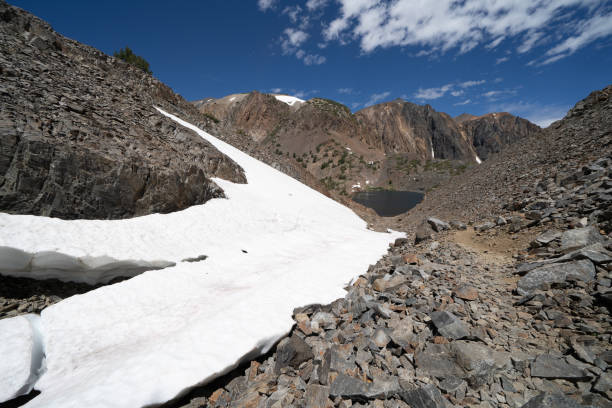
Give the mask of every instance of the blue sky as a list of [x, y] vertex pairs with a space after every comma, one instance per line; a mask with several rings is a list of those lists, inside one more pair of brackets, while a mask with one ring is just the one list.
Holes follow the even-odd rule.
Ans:
[[544, 125], [564, 116], [567, 110], [591, 91], [612, 84], [612, 0], [602, 0], [285, 0], [115, 1], [94, 2], [79, 0], [8, 0], [49, 22], [59, 33], [110, 53], [126, 45], [149, 61], [154, 75], [189, 100], [193, 100], [255, 90], [290, 94], [306, 99], [317, 96], [341, 101], [355, 111], [372, 104], [399, 98], [421, 104], [429, 103], [436, 109], [454, 116], [466, 112], [478, 115], [494, 111], [508, 111]]

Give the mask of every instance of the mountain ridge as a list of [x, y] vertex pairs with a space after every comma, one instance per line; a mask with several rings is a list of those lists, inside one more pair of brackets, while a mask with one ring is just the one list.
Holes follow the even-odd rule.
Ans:
[[243, 137], [243, 142], [254, 142], [260, 149], [276, 155], [293, 157], [314, 177], [340, 195], [345, 195], [355, 190], [354, 186], [419, 190], [427, 190], [466, 168], [474, 165], [522, 138], [540, 132], [540, 128], [525, 119], [505, 113], [495, 113], [478, 116], [469, 115], [456, 119], [443, 112], [438, 112], [429, 105], [419, 105], [399, 99], [374, 105], [352, 113], [348, 107], [332, 100], [318, 97], [290, 106], [271, 95], [253, 91], [249, 93], [231, 94], [221, 98], [209, 98], [192, 102], [200, 112], [213, 118], [224, 131], [233, 132]]

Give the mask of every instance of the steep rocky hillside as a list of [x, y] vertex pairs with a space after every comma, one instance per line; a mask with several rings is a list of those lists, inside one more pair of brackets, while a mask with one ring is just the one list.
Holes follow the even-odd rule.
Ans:
[[238, 182], [246, 181], [241, 168], [194, 133], [181, 128], [158, 113], [153, 106], [180, 113], [182, 117], [198, 122], [202, 119], [194, 107], [153, 77], [97, 50], [57, 34], [48, 24], [24, 11], [0, 0], [0, 156], [0, 212], [42, 215], [64, 218], [123, 218], [138, 215], [179, 210], [223, 195], [222, 190], [209, 179], [214, 176]]
[[522, 139], [519, 143], [512, 144], [479, 166], [474, 168], [428, 194], [423, 202], [410, 213], [410, 217], [404, 217], [402, 225], [415, 225], [418, 219], [430, 214], [436, 214], [443, 217], [458, 217], [466, 221], [499, 214], [504, 208], [521, 208], [522, 198], [527, 194], [545, 191], [549, 183], [560, 183], [564, 180], [570, 180], [576, 173], [581, 171], [581, 166], [599, 158], [609, 156], [612, 152], [612, 85], [593, 93], [575, 105], [562, 120], [555, 122], [540, 134]]
[[243, 144], [255, 142], [259, 148], [279, 157], [291, 157], [328, 189], [338, 194], [375, 187], [415, 190], [426, 190], [478, 163], [484, 157], [521, 138], [539, 132], [539, 128], [525, 120], [508, 114], [486, 115], [482, 117], [469, 116], [469, 121], [456, 120], [428, 105], [420, 106], [399, 99], [366, 108], [354, 114], [347, 107], [332, 100], [317, 98], [289, 105], [272, 96], [254, 91], [248, 94], [234, 94], [218, 99], [209, 98], [194, 102], [198, 109], [221, 129], [241, 135]]

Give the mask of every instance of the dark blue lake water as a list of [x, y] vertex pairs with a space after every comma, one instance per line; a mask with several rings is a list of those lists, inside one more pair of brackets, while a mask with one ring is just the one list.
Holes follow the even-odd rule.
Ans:
[[424, 193], [405, 191], [399, 191], [381, 190], [379, 191], [367, 191], [355, 193], [352, 197], [354, 201], [373, 209], [379, 215], [385, 217], [395, 216], [404, 213], [418, 204], [424, 197]]

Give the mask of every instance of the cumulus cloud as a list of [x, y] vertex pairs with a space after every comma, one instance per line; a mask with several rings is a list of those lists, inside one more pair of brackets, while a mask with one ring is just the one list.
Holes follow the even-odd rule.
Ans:
[[310, 10], [312, 11], [325, 7], [327, 3], [327, 0], [308, 0], [306, 3], [306, 7]]
[[288, 50], [292, 48], [298, 47], [308, 39], [309, 34], [304, 31], [297, 29], [292, 28], [288, 28], [284, 30], [282, 40], [282, 45], [284, 50]]
[[[541, 44], [557, 43], [546, 54], [548, 63], [572, 54], [578, 49], [595, 40], [612, 34], [612, 13], [604, 6], [608, 0], [510, 0], [506, 1], [486, 0], [439, 0], [435, 1], [395, 0], [336, 0], [340, 3], [339, 16], [326, 24], [323, 34], [327, 41], [337, 40], [343, 43], [357, 39], [363, 52], [367, 53], [379, 48], [398, 46], [418, 46], [429, 52], [446, 52], [454, 48], [460, 53], [465, 53], [480, 45], [484, 45], [488, 48], [494, 48], [507, 39], [518, 39], [517, 53], [526, 53]], [[568, 31], [572, 33], [568, 38]]]
[[351, 88], [340, 88], [336, 91], [341, 94], [351, 94], [353, 93], [353, 89]]
[[456, 97], [460, 96], [464, 94], [464, 91], [462, 90], [455, 90], [457, 91], [452, 91], [451, 94], [452, 96]]
[[302, 59], [305, 65], [320, 65], [326, 62], [326, 58], [327, 57], [316, 54], [305, 54]]
[[260, 10], [265, 11], [268, 9], [272, 8], [275, 6], [276, 0], [258, 0], [258, 8], [259, 6]]
[[307, 53], [306, 51], [300, 47], [306, 42], [309, 37], [309, 34], [302, 30], [293, 28], [286, 28], [284, 31], [280, 39], [281, 47], [284, 55], [293, 55], [300, 60], [306, 65], [320, 65], [326, 62], [326, 57], [318, 54]]

